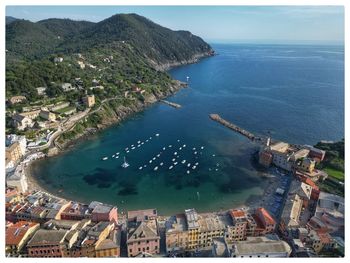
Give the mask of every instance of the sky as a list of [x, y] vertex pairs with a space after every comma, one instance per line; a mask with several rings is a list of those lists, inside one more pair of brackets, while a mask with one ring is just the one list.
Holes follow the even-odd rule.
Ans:
[[209, 42], [216, 43], [274, 43], [279, 44], [283, 43], [318, 44], [344, 44], [344, 8], [340, 6], [6, 6], [6, 15], [29, 20], [34, 22], [49, 18], [69, 18], [75, 20], [84, 20], [97, 22], [118, 13], [135, 13], [144, 16], [161, 25], [174, 30], [188, 30]]

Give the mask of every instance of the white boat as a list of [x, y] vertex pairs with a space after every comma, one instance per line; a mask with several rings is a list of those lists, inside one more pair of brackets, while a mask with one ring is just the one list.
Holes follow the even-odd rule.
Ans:
[[167, 146], [170, 148], [173, 146], [171, 145]]
[[144, 168], [141, 166], [140, 165], [139, 170], [142, 170]]
[[204, 146], [201, 146], [202, 151], [204, 148]]
[[130, 148], [126, 147], [128, 148], [125, 148], [125, 152], [126, 151]]
[[130, 166], [126, 161], [126, 160], [124, 155], [124, 161], [122, 165], [120, 165], [124, 168], [126, 168]]
[[119, 155], [120, 153], [121, 152], [117, 152], [116, 155]]
[[158, 170], [158, 166], [157, 165], [154, 169], [154, 171], [157, 171]]
[[161, 161], [160, 166], [163, 166], [163, 162], [162, 163]]
[[193, 170], [196, 169], [196, 168], [195, 164], [192, 168]]
[[112, 158], [116, 157], [114, 156], [116, 155], [112, 155]]
[[185, 144], [181, 147], [185, 148], [186, 146], [186, 144]]
[[145, 144], [143, 143], [145, 142], [141, 142], [141, 145]]
[[142, 142], [140, 141], [136, 142], [139, 144]]
[[107, 160], [109, 158], [107, 157], [103, 157], [102, 160]]
[[178, 164], [178, 162], [174, 162], [174, 166]]
[[129, 153], [129, 150], [127, 150], [126, 153]]
[[118, 159], [119, 157], [119, 155], [118, 155], [114, 158]]
[[163, 150], [167, 149], [165, 148], [167, 147], [163, 147]]
[[134, 147], [134, 145], [131, 145], [131, 147]]
[[177, 142], [180, 142], [180, 139], [178, 139]]
[[138, 145], [136, 146], [139, 147], [142, 145], [140, 144]]
[[219, 166], [219, 163], [217, 163], [216, 166]]
[[152, 163], [152, 160], [150, 160], [149, 163]]
[[156, 158], [157, 157], [153, 157], [152, 160], [155, 160]]
[[179, 150], [182, 150], [182, 147], [179, 147]]
[[152, 138], [153, 137], [148, 138], [151, 140]]
[[186, 81], [188, 82], [190, 78], [189, 76], [186, 76]]
[[190, 174], [190, 172], [191, 171], [187, 170], [187, 174]]
[[200, 164], [197, 162], [196, 161], [195, 166], [198, 166]]
[[210, 171], [213, 169], [209, 168], [209, 172]]
[[218, 171], [217, 167], [215, 170], [216, 171]]
[[172, 164], [169, 168], [170, 171], [173, 167]]
[[211, 155], [214, 157], [215, 157], [215, 154]]
[[180, 163], [185, 164], [186, 160], [182, 160], [182, 162]]
[[174, 158], [172, 159], [173, 163], [176, 159]]
[[177, 152], [174, 152], [174, 155], [177, 155]]
[[130, 148], [133, 150], [136, 148], [134, 147]]
[[194, 151], [197, 149], [195, 147], [191, 149]]
[[158, 132], [157, 134], [154, 135], [158, 137], [159, 135], [159, 134]]
[[142, 167], [146, 168], [148, 166], [146, 164]]
[[188, 162], [187, 167], [190, 167], [191, 165], [191, 163], [189, 163]]
[[194, 153], [196, 156], [197, 152], [197, 151], [195, 151]]
[[150, 141], [148, 140], [147, 138], [146, 142]]
[[158, 159], [160, 156], [160, 154], [157, 154]]

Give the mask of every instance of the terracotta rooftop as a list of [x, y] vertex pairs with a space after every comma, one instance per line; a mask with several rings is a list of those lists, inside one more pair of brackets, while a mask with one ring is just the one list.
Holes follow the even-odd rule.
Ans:
[[28, 230], [32, 227], [40, 224], [31, 222], [24, 221], [20, 221], [13, 225], [12, 225], [6, 229], [6, 245], [18, 245]]
[[245, 211], [241, 210], [230, 210], [230, 214], [232, 217], [233, 218], [245, 217], [246, 215]]
[[272, 217], [266, 209], [262, 207], [261, 207], [257, 209], [257, 212], [264, 217], [266, 223], [269, 224], [276, 224], [275, 220]]

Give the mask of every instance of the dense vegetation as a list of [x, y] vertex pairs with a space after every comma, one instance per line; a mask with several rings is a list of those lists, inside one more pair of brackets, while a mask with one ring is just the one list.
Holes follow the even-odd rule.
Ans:
[[318, 148], [326, 151], [326, 155], [324, 161], [320, 164], [319, 164], [317, 168], [323, 169], [327, 172], [329, 176], [324, 182], [320, 182], [319, 186], [321, 190], [333, 193], [344, 196], [344, 179], [345, 181], [344, 174], [344, 146], [345, 142], [344, 139], [340, 141], [332, 143], [325, 143], [319, 142], [314, 146]]

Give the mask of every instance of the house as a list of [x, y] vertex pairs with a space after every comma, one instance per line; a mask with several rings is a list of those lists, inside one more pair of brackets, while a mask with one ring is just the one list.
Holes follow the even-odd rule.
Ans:
[[71, 83], [64, 83], [61, 85], [61, 89], [62, 88], [64, 92], [68, 92], [73, 90], [77, 90], [76, 89], [74, 86], [73, 87]]
[[118, 211], [117, 207], [115, 207], [108, 205], [100, 203], [92, 202], [89, 206], [90, 209], [92, 209], [91, 216], [92, 223], [93, 222], [97, 222], [104, 221], [117, 223], [118, 221], [118, 215], [117, 211]]
[[65, 205], [63, 209], [59, 212], [60, 218], [62, 220], [78, 220], [87, 219], [91, 218], [91, 214], [89, 209], [87, 205], [84, 205], [79, 203], [73, 202], [69, 202], [69, 203]]
[[28, 241], [40, 227], [40, 224], [38, 223], [24, 221], [20, 221], [8, 227], [6, 227], [6, 239], [5, 237], [6, 246], [5, 250], [7, 255], [11, 255], [14, 256], [20, 254], [25, 247]]
[[13, 105], [15, 104], [24, 102], [26, 99], [26, 97], [24, 96], [14, 96], [10, 98], [9, 101], [10, 104]]
[[39, 116], [41, 110], [39, 109], [35, 109], [35, 110], [23, 112], [19, 115], [21, 115], [25, 117], [27, 117], [33, 120]]
[[59, 63], [63, 62], [63, 58], [61, 57], [55, 57], [54, 60], [55, 63]]
[[128, 257], [135, 257], [143, 252], [151, 254], [160, 254], [160, 237], [159, 233], [156, 219], [151, 219], [139, 222], [129, 222], [128, 225], [127, 241]]
[[41, 111], [39, 116], [49, 121], [54, 121], [56, 120], [56, 116], [55, 114], [51, 112], [46, 110], [43, 110]]
[[19, 142], [15, 142], [8, 147], [6, 147], [5, 160], [6, 162], [10, 162], [11, 161], [15, 163], [18, 162], [23, 155], [20, 143]]
[[33, 257], [62, 257], [62, 253], [63, 247], [62, 241], [67, 232], [66, 230], [51, 230], [39, 229], [30, 240], [27, 245], [28, 256]]
[[45, 96], [46, 94], [46, 87], [38, 87], [37, 89], [36, 87], [37, 93], [40, 97], [41, 96]]
[[15, 134], [11, 134], [6, 136], [6, 146], [8, 147], [13, 144], [13, 143], [18, 142], [21, 150], [22, 155], [24, 155], [26, 151], [27, 141], [25, 136], [20, 136]]
[[95, 96], [93, 95], [89, 95], [83, 98], [83, 100], [84, 104], [88, 107], [91, 107], [95, 105]]
[[228, 239], [231, 243], [233, 241], [244, 240], [249, 236], [254, 236], [256, 231], [257, 225], [257, 224], [251, 214], [250, 214], [246, 211], [242, 209], [235, 209], [229, 211], [229, 214], [232, 220], [233, 224], [232, 226], [228, 227]]
[[324, 160], [324, 159], [326, 152], [327, 151], [321, 150], [319, 149], [309, 145], [305, 145], [304, 147], [308, 149], [309, 149], [310, 153], [309, 151], [309, 157], [314, 158], [318, 163]]
[[256, 229], [257, 231], [257, 235], [263, 235], [270, 234], [274, 232], [276, 226], [276, 222], [274, 219], [266, 209], [262, 207], [258, 208], [257, 208], [253, 217], [255, 220], [257, 224], [257, 228]]
[[12, 118], [14, 127], [19, 130], [24, 130], [24, 129], [32, 127], [34, 124], [31, 118], [27, 117], [22, 114], [15, 114]]
[[120, 257], [120, 250], [121, 236], [121, 232], [119, 229], [115, 229], [110, 232], [110, 233], [107, 238], [104, 239], [99, 242], [96, 243], [95, 249], [96, 257]]

